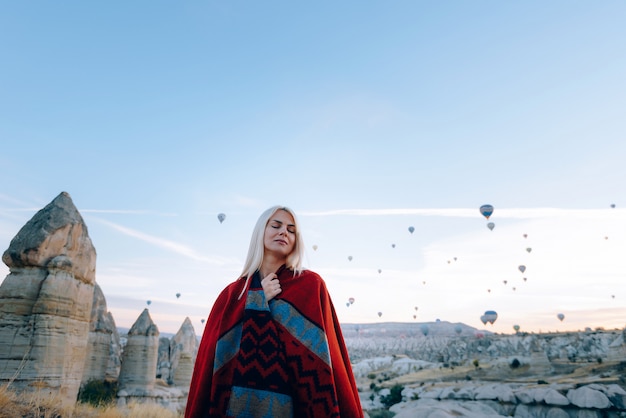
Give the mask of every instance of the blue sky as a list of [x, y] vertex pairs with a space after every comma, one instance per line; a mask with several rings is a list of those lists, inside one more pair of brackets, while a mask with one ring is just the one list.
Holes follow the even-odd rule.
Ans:
[[[626, 164], [626, 77], [626, 4], [618, 1], [438, 2], [250, 2], [5, 2], [0, 13], [0, 143], [0, 239], [6, 248], [21, 226], [62, 191], [67, 191], [86, 221], [98, 256], [96, 277], [119, 326], [130, 326], [151, 299], [150, 312], [161, 331], [175, 332], [188, 315], [199, 333], [218, 291], [239, 275], [255, 220], [264, 209], [275, 204], [289, 205], [299, 214], [307, 249], [307, 266], [324, 276], [342, 322], [431, 321], [438, 319], [483, 327], [478, 317], [490, 308], [500, 313], [491, 330], [511, 333], [514, 323], [528, 331], [624, 327], [626, 263]], [[489, 230], [477, 207], [486, 203], [494, 205], [494, 231]], [[228, 216], [221, 225], [216, 218], [221, 211]], [[517, 266], [527, 265], [525, 282]], [[2, 264], [0, 277], [9, 274]]]

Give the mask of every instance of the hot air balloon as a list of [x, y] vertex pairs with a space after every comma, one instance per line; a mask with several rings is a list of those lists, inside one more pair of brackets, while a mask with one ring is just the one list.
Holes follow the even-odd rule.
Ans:
[[350, 303], [348, 302], [346, 302], [346, 306], [349, 307], [350, 307]]
[[415, 315], [413, 315], [413, 319], [416, 319], [417, 316]]
[[220, 223], [223, 223], [224, 219], [225, 221], [226, 215], [223, 213], [219, 213], [217, 216], [218, 219]]
[[396, 244], [394, 243], [390, 245], [393, 247], [391, 248], [395, 248], [396, 246]]
[[516, 291], [516, 287], [512, 287], [512, 290], [515, 291]]
[[312, 247], [315, 252], [318, 248], [318, 246], [317, 245], [313, 245], [313, 247]]
[[559, 313], [558, 312], [557, 317], [561, 322], [563, 321], [565, 316], [564, 315], [563, 313]]
[[495, 311], [491, 310], [487, 310], [489, 311], [485, 311], [484, 315], [486, 320], [491, 324], [493, 324], [496, 320], [498, 316], [498, 315]]
[[504, 285], [505, 285], [509, 282], [507, 280], [503, 280]]
[[527, 280], [527, 278], [525, 277], [523, 279], [525, 283]]
[[517, 332], [519, 331], [520, 327], [520, 326], [516, 324], [517, 325], [513, 325], [513, 329]]
[[378, 269], [378, 270], [379, 275], [382, 271], [381, 269]]
[[353, 257], [352, 256], [348, 256], [348, 260], [351, 261], [352, 261]]
[[418, 306], [415, 306], [414, 309], [416, 312], [418, 310]]
[[527, 247], [526, 250], [529, 254], [532, 250], [532, 248], [531, 247]]
[[180, 298], [181, 294], [180, 293], [176, 293], [176, 297], [177, 299]]
[[151, 300], [147, 300], [146, 302], [148, 306], [151, 304]]
[[408, 229], [408, 231], [412, 234], [414, 232], [415, 228], [413, 226], [409, 226]]
[[525, 265], [520, 265], [518, 268], [520, 272], [524, 273], [526, 269]]
[[487, 322], [488, 322], [486, 316], [487, 315], [481, 315], [480, 318], [481, 321], [485, 326]]
[[489, 222], [488, 224], [487, 222], [487, 227], [491, 230], [493, 230], [495, 226], [495, 223], [491, 222]]
[[611, 204], [611, 208], [615, 208], [617, 206], [615, 204]]
[[493, 206], [488, 204], [484, 204], [486, 205], [482, 205], [479, 209], [481, 214], [487, 219], [491, 216], [494, 210]]
[[354, 297], [350, 297], [349, 299], [349, 303], [352, 304], [355, 302], [355, 298]]
[[462, 330], [462, 326], [459, 324], [457, 324], [454, 329], [457, 334], [461, 334]]
[[527, 238], [528, 235], [527, 234], [523, 234], [523, 237], [526, 238]]
[[378, 314], [379, 318], [380, 317], [382, 316], [382, 312], [379, 311]]
[[421, 330], [424, 336], [427, 336], [429, 332], [429, 328], [427, 324], [422, 324], [420, 327]]

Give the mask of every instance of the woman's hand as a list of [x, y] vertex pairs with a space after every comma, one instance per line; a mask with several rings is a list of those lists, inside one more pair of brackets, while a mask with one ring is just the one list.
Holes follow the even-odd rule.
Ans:
[[261, 284], [265, 295], [267, 303], [282, 291], [279, 281], [275, 273], [271, 273], [261, 280]]

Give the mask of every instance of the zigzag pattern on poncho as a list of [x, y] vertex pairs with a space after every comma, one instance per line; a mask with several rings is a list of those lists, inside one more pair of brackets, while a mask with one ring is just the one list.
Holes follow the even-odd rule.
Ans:
[[307, 417], [311, 407], [301, 408], [305, 404], [315, 404], [314, 410], [326, 417], [339, 417], [338, 404], [333, 384], [328, 345], [325, 334], [321, 328], [306, 318], [288, 302], [278, 299], [266, 303], [259, 276], [255, 274], [248, 292], [243, 320], [217, 341], [216, 358], [225, 360], [214, 365], [214, 381], [223, 382], [216, 392], [222, 394], [219, 404], [233, 417]]

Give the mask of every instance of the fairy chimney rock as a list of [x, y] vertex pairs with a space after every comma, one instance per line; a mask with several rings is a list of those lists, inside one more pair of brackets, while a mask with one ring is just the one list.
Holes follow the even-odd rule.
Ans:
[[61, 400], [73, 403], [76, 398], [84, 369], [95, 280], [96, 253], [83, 220], [68, 194], [63, 192], [49, 204], [38, 212], [22, 227], [2, 256], [2, 260], [9, 267], [10, 272], [0, 286], [0, 382], [12, 382], [12, 387], [18, 390], [44, 390], [59, 395]]
[[67, 192], [62, 192], [50, 203], [34, 215], [21, 229], [11, 242], [9, 247], [2, 256], [2, 260], [12, 270], [24, 268], [58, 269], [70, 273], [75, 279], [87, 284], [93, 285], [95, 280], [96, 252], [89, 237], [86, 225]]
[[186, 388], [190, 385], [195, 359], [195, 355], [198, 345], [195, 330], [189, 318], [187, 317], [176, 334], [172, 339], [170, 344], [171, 372], [174, 385]]
[[119, 383], [120, 389], [135, 388], [139, 387], [146, 390], [153, 390], [156, 379], [156, 370], [158, 357], [159, 335], [158, 329], [150, 317], [148, 309], [144, 310], [128, 332], [127, 342], [123, 352]]
[[96, 283], [93, 298], [93, 304], [90, 323], [89, 336], [87, 351], [87, 356], [82, 381], [83, 384], [91, 380], [96, 380], [100, 381], [104, 380], [111, 381], [117, 380], [120, 372], [120, 362], [121, 350], [120, 339], [113, 316], [107, 309], [106, 301], [100, 286]]

